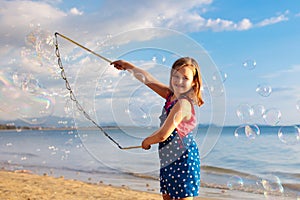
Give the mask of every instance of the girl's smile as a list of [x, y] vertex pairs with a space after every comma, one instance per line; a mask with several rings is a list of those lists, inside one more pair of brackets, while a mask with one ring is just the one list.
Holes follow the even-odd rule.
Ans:
[[187, 92], [191, 89], [194, 84], [193, 81], [193, 72], [191, 68], [187, 67], [183, 67], [178, 70], [175, 70], [172, 75], [171, 79], [171, 83], [174, 91], [175, 96], [178, 96]]

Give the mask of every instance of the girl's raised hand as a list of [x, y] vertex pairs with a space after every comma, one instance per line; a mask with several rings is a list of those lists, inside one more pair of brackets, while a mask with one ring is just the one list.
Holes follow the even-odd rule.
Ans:
[[127, 69], [126, 66], [127, 62], [122, 60], [116, 60], [118, 61], [113, 61], [113, 62], [109, 64], [114, 65], [115, 68], [119, 70], [126, 70]]

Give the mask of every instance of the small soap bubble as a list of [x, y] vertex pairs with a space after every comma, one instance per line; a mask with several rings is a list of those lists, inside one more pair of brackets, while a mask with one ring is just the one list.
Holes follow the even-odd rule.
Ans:
[[282, 187], [281, 181], [277, 176], [273, 175], [269, 174], [271, 175], [266, 175], [261, 181], [262, 187], [263, 185], [264, 193], [265, 197], [268, 197], [272, 195], [279, 195], [283, 194], [284, 190], [283, 185]]
[[231, 190], [237, 190], [241, 189], [244, 185], [244, 182], [242, 178], [238, 176], [235, 175], [235, 176], [230, 177], [228, 181], [227, 182], [227, 187]]
[[143, 83], [147, 82], [146, 81], [146, 76], [145, 78], [144, 74], [140, 73], [135, 73], [134, 75], [136, 78], [137, 79], [141, 81]]
[[113, 87], [113, 80], [110, 78], [106, 77], [102, 77], [98, 82], [97, 86], [96, 87], [96, 92], [100, 94], [102, 93], [109, 92]]
[[239, 126], [239, 127], [235, 129], [234, 134], [234, 135], [237, 139], [243, 135], [244, 135], [245, 130], [245, 126]]
[[13, 146], [13, 144], [9, 142], [9, 143], [6, 144], [7, 147]]
[[246, 104], [243, 104], [239, 105], [236, 111], [236, 113], [238, 117], [241, 121], [242, 123], [246, 123], [250, 122], [251, 119], [253, 115], [253, 109], [250, 105]]
[[260, 135], [260, 128], [255, 124], [245, 124], [247, 125], [242, 125], [235, 129], [234, 135], [237, 139], [241, 139], [254, 140], [256, 137]]
[[257, 64], [255, 60], [247, 59], [249, 60], [244, 61], [242, 64], [243, 67], [249, 70], [252, 70], [256, 68]]
[[158, 22], [162, 22], [167, 18], [163, 15], [161, 14], [156, 17]]
[[181, 122], [177, 122], [179, 117], [179, 119], [183, 118], [181, 117], [183, 113], [181, 112], [183, 111], [180, 111], [176, 113], [175, 114], [173, 118], [173, 122], [174, 126], [178, 128], [178, 126], [180, 123]]
[[158, 54], [154, 54], [152, 57], [152, 61], [155, 63], [160, 64], [164, 64], [166, 61], [166, 57], [164, 55]]
[[127, 72], [123, 70], [119, 72], [119, 76], [121, 77], [125, 77], [127, 74], [125, 73]]
[[13, 82], [15, 86], [26, 92], [33, 93], [39, 92], [39, 91], [43, 89], [43, 87], [39, 80], [35, 78], [33, 74], [27, 73], [17, 73], [17, 72], [12, 75]]
[[281, 118], [282, 114], [281, 116], [281, 111], [275, 108], [271, 108], [271, 109], [266, 110], [264, 114], [263, 113], [263, 118], [267, 125], [271, 125], [274, 126], [278, 124], [280, 122]]
[[220, 80], [221, 82], [225, 82], [227, 78], [227, 73], [223, 71], [218, 71], [220, 72], [215, 72], [212, 77], [213, 80], [215, 81]]
[[134, 102], [130, 103], [128, 109], [125, 110], [126, 114], [127, 112], [129, 116], [133, 123], [134, 124], [140, 127], [144, 127], [150, 125], [151, 123], [151, 118], [147, 110], [147, 107], [142, 104], [142, 102], [136, 102], [136, 100], [134, 104]]
[[282, 126], [278, 131], [278, 137], [280, 140], [282, 142], [288, 145], [292, 145], [299, 144], [300, 140], [300, 128], [297, 126]]
[[223, 83], [215, 82], [211, 85], [210, 84], [209, 91], [211, 95], [216, 97], [224, 95], [225, 90], [224, 87]]
[[27, 160], [27, 157], [25, 156], [23, 157], [21, 157], [21, 159], [22, 161]]
[[271, 92], [272, 94], [272, 90], [271, 86], [268, 85], [268, 84], [262, 83], [264, 84], [259, 84], [256, 89], [256, 91], [259, 95], [263, 97], [267, 97], [270, 96]]
[[264, 106], [260, 104], [255, 104], [257, 105], [254, 105], [251, 107], [253, 112], [253, 114], [252, 118], [258, 120], [264, 119], [263, 118], [263, 114], [264, 114], [266, 110]]
[[260, 135], [260, 130], [258, 126], [254, 124], [255, 125], [246, 125], [245, 128], [245, 134], [247, 138], [252, 140], [256, 138], [256, 137]]
[[296, 103], [296, 108], [299, 112], [300, 110], [300, 101], [299, 99]]

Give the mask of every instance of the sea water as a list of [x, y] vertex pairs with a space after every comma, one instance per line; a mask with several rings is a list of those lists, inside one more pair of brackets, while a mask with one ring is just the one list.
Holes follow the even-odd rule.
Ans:
[[[119, 186], [127, 186], [133, 189], [148, 191], [159, 193], [159, 165], [157, 145], [153, 145], [151, 149], [147, 151], [140, 149], [121, 150], [98, 129], [80, 129], [76, 130], [34, 130], [0, 131], [0, 167], [7, 170], [30, 170], [34, 173], [51, 175], [57, 177], [62, 177], [96, 183], [102, 182], [108, 184]], [[206, 140], [216, 140], [210, 151], [205, 156], [201, 156], [201, 183], [202, 187], [226, 190], [233, 190], [264, 195], [266, 199], [273, 199], [272, 195], [279, 199], [298, 199], [300, 192], [300, 142], [289, 144], [282, 142], [278, 136], [279, 127], [269, 126], [261, 126], [259, 136], [250, 138], [236, 137], [234, 133], [239, 127], [223, 127], [219, 136], [208, 135]], [[123, 147], [140, 145], [143, 138], [152, 133], [156, 128], [138, 128], [132, 127], [120, 128], [112, 127], [104, 130]], [[203, 134], [207, 131], [207, 127], [200, 127], [195, 135], [199, 148], [202, 149]]]

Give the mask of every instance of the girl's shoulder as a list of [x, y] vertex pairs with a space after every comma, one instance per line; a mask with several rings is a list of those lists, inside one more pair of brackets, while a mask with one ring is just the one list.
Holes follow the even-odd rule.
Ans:
[[181, 112], [188, 114], [186, 113], [192, 113], [194, 112], [194, 108], [193, 104], [189, 98], [181, 97], [179, 99], [178, 97], [176, 104], [178, 104], [178, 109], [182, 111]]

